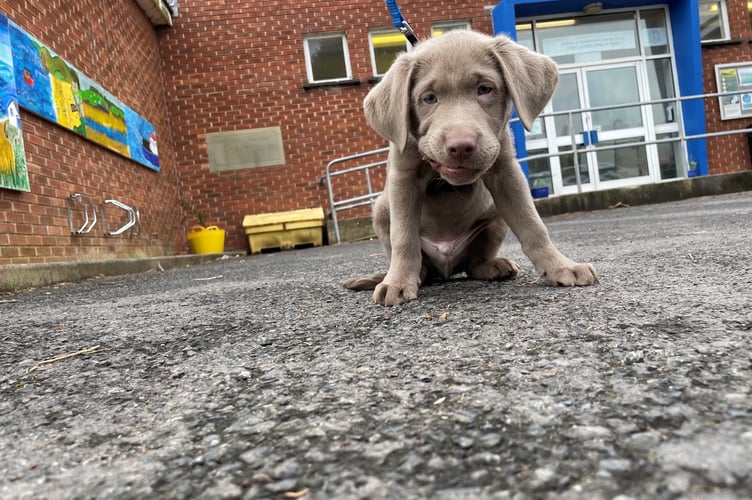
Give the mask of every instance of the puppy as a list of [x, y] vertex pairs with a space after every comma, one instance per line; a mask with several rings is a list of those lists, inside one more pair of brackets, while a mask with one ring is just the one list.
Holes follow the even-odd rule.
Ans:
[[385, 190], [375, 202], [373, 222], [375, 231], [391, 261], [387, 273], [349, 279], [341, 284], [352, 290], [373, 289], [373, 302], [390, 307], [416, 299], [419, 287], [428, 280], [465, 272], [470, 279], [503, 280], [514, 278], [520, 269], [513, 261], [496, 256], [508, 227], [517, 237], [525, 254], [545, 281], [561, 286], [590, 285], [599, 282], [594, 266], [572, 262], [555, 247], [536, 210], [524, 174], [518, 164], [508, 123], [513, 104], [522, 123], [528, 131], [553, 94], [558, 83], [557, 67], [550, 58], [535, 53], [503, 36], [493, 37], [466, 30], [456, 30], [420, 43], [413, 52], [400, 54], [381, 82], [370, 91], [363, 103], [368, 124], [390, 142]]

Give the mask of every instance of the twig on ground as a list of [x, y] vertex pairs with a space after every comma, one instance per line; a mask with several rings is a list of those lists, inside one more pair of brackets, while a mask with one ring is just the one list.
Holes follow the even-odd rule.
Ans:
[[77, 356], [92, 354], [96, 352], [100, 349], [100, 344], [92, 347], [84, 349], [71, 353], [61, 355], [41, 361], [37, 363], [26, 371], [26, 375], [36, 370], [42, 366], [42, 365], [49, 364]]
[[297, 499], [301, 498], [305, 496], [310, 492], [309, 488], [303, 488], [302, 490], [296, 491], [289, 491], [285, 493], [285, 498]]

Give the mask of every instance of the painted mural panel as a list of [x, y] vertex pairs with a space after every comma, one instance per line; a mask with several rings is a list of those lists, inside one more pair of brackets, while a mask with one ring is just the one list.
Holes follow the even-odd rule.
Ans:
[[8, 20], [5, 16], [0, 15], [0, 188], [12, 189], [22, 191], [30, 191], [21, 126], [16, 90]]
[[30, 111], [58, 124], [96, 143], [155, 170], [159, 170], [156, 134], [153, 125], [127, 107], [119, 100], [11, 21], [9, 21], [15, 80], [19, 104]]

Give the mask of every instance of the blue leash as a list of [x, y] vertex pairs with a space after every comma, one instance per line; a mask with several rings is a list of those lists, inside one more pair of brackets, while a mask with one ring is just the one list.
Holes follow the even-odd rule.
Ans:
[[412, 28], [402, 15], [397, 4], [396, 0], [385, 0], [386, 3], [392, 17], [394, 26], [405, 36], [412, 46], [416, 46], [419, 42]]

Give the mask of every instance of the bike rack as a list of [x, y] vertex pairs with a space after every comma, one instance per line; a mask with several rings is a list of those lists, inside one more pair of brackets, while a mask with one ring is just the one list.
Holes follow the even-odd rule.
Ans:
[[114, 236], [121, 234], [131, 228], [136, 227], [136, 232], [132, 231], [130, 236], [139, 235], [140, 233], [140, 214], [138, 209], [134, 207], [131, 207], [115, 199], [108, 199], [103, 201], [101, 208], [102, 213], [103, 225], [106, 218], [105, 213], [106, 205], [110, 204], [127, 212], [128, 217], [128, 221], [118, 229], [113, 231], [108, 231], [105, 227], [105, 235]]
[[[67, 210], [69, 227], [71, 232], [76, 235], [81, 235], [89, 233], [93, 228], [97, 222], [97, 213], [93, 204], [85, 197], [78, 193], [73, 193], [65, 200]], [[74, 226], [73, 217], [74, 204], [78, 204], [83, 205], [84, 222], [78, 229]]]

